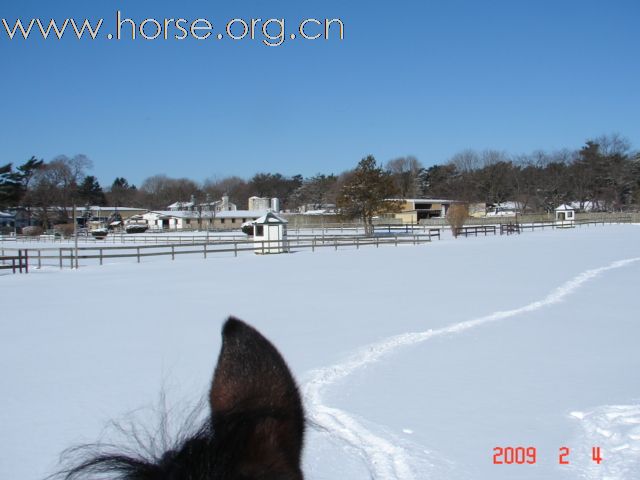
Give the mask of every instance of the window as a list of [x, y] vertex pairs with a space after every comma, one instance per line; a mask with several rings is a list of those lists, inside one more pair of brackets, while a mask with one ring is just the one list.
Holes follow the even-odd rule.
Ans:
[[235, 223], [236, 221], [235, 217], [234, 219], [233, 217], [231, 220], [231, 223]]
[[224, 224], [225, 223], [225, 219], [223, 218], [221, 219], [220, 220], [221, 224]]
[[264, 236], [264, 226], [260, 225], [256, 225], [256, 230], [255, 235], [258, 236]]

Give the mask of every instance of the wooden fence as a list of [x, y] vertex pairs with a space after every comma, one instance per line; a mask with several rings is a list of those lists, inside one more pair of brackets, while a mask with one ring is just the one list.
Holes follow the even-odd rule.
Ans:
[[495, 235], [497, 226], [493, 225], [487, 225], [483, 226], [475, 226], [461, 227], [457, 227], [455, 234], [458, 236], [463, 236], [467, 237], [471, 235], [476, 236], [480, 234], [484, 235], [491, 234]]
[[[241, 233], [222, 235], [218, 232], [207, 234], [204, 230], [199, 232], [193, 231], [192, 235], [184, 234], [178, 234], [176, 230], [164, 231], [159, 230], [153, 233], [137, 234], [116, 233], [111, 232], [103, 239], [97, 239], [90, 235], [79, 235], [77, 240], [81, 243], [100, 244], [154, 244], [158, 245], [174, 243], [179, 244], [187, 244], [202, 243], [206, 239], [211, 242], [218, 241], [234, 241], [251, 240], [246, 234]], [[337, 235], [364, 235], [364, 227], [360, 224], [326, 224], [328, 225], [305, 228], [288, 228], [288, 234], [298, 236]], [[374, 234], [391, 233], [422, 233], [427, 234], [438, 229], [425, 225], [411, 224], [382, 224], [374, 226]], [[16, 241], [32, 243], [44, 242], [49, 243], [65, 243], [70, 240], [61, 236], [47, 235], [33, 236], [17, 235], [1, 237], [3, 241]]]
[[[331, 248], [337, 250], [341, 248], [372, 246], [378, 247], [388, 245], [398, 246], [404, 244], [418, 245], [431, 242], [433, 238], [440, 239], [440, 230], [433, 229], [425, 234], [393, 235], [382, 235], [371, 237], [338, 235], [330, 236], [309, 236], [291, 237], [284, 240], [263, 241], [241, 240], [179, 244], [105, 246], [94, 246], [47, 248], [36, 248], [24, 250], [31, 256], [31, 263], [39, 268], [46, 266], [56, 266], [60, 268], [74, 268], [80, 265], [80, 261], [94, 260], [100, 265], [109, 260], [126, 258], [135, 259], [138, 264], [146, 257], [170, 256], [172, 260], [181, 255], [201, 255], [205, 258], [212, 254], [223, 254], [232, 253], [237, 257], [240, 252], [268, 253], [272, 249], [281, 249], [286, 251], [310, 249], [313, 253], [316, 249]], [[2, 253], [13, 250], [3, 247]]]
[[24, 250], [20, 249], [17, 255], [4, 256], [4, 251], [0, 257], [0, 270], [12, 270], [12, 274], [18, 273], [22, 274], [23, 272], [27, 274], [29, 270], [29, 259], [28, 250]]

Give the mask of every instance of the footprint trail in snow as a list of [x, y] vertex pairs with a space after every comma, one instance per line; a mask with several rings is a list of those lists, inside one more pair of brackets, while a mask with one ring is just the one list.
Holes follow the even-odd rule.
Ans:
[[[309, 379], [303, 386], [302, 390], [305, 398], [308, 418], [313, 428], [343, 442], [361, 455], [373, 480], [392, 480], [396, 479], [409, 480], [425, 477], [425, 463], [433, 469], [431, 473], [437, 475], [447, 469], [448, 462], [442, 461], [437, 465], [432, 453], [418, 446], [400, 442], [396, 437], [374, 433], [374, 428], [367, 428], [352, 415], [340, 409], [325, 404], [323, 398], [324, 391], [364, 367], [378, 361], [401, 348], [424, 342], [433, 338], [462, 333], [468, 330], [528, 313], [559, 303], [579, 289], [587, 282], [609, 271], [624, 267], [640, 261], [640, 256], [613, 262], [605, 266], [584, 271], [563, 284], [542, 299], [514, 309], [495, 312], [485, 316], [437, 329], [401, 334], [363, 348], [345, 361], [331, 366], [312, 371]], [[612, 476], [612, 480], [625, 478]], [[376, 432], [382, 429], [378, 426]], [[417, 457], [415, 452], [421, 452]]]
[[[623, 479], [640, 478], [640, 405], [606, 405], [586, 412], [572, 412], [569, 417], [579, 420], [582, 428], [581, 437], [577, 440], [579, 447], [576, 460], [572, 463], [574, 470], [578, 471], [580, 477], [590, 480]], [[600, 447], [602, 460], [599, 465], [592, 460], [592, 447]]]

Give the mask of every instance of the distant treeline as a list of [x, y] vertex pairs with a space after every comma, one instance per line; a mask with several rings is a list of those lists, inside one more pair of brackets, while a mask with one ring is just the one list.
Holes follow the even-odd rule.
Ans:
[[[527, 211], [548, 211], [565, 202], [575, 201], [602, 211], [617, 211], [638, 207], [640, 203], [640, 156], [627, 140], [617, 135], [609, 135], [590, 140], [580, 149], [551, 152], [538, 151], [527, 155], [513, 155], [502, 151], [490, 150], [480, 152], [469, 150], [458, 153], [446, 162], [425, 168], [414, 156], [392, 159], [384, 165], [385, 174], [392, 178], [398, 198], [442, 198], [494, 204], [515, 200]], [[0, 208], [20, 206], [34, 208], [91, 204], [164, 209], [173, 202], [195, 200], [200, 203], [217, 200], [225, 193], [240, 209], [247, 208], [247, 199], [252, 196], [280, 198], [282, 209], [317, 208], [338, 203], [343, 188], [354, 174], [354, 169], [337, 174], [319, 174], [306, 178], [300, 175], [288, 176], [277, 173], [258, 173], [248, 180], [236, 176], [199, 182], [185, 178], [170, 178], [165, 175], [155, 175], [145, 179], [139, 187], [130, 184], [125, 177], [118, 177], [105, 189], [95, 177], [88, 174], [92, 166], [91, 160], [83, 155], [68, 157], [63, 155], [46, 162], [35, 157], [16, 167], [11, 163], [0, 167]]]

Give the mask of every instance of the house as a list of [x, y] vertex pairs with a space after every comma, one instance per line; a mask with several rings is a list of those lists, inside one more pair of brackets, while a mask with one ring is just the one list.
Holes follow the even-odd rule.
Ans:
[[389, 201], [398, 202], [400, 206], [399, 211], [392, 214], [395, 219], [400, 219], [405, 224], [415, 224], [422, 220], [434, 218], [446, 218], [447, 211], [452, 204], [460, 202], [454, 200], [438, 199], [386, 199]]

